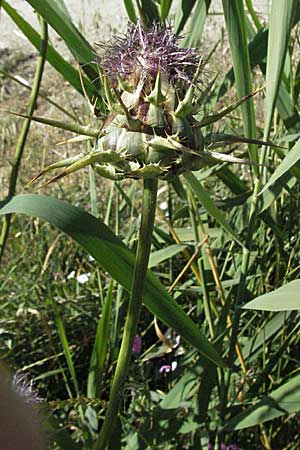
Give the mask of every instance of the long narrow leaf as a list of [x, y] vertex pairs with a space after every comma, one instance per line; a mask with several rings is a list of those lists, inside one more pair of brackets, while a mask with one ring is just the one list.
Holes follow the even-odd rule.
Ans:
[[62, 38], [70, 50], [73, 55], [79, 62], [83, 66], [83, 70], [87, 73], [91, 80], [98, 79], [98, 72], [92, 64], [95, 59], [95, 53], [93, 49], [76, 27], [67, 13], [62, 8], [58, 8], [56, 3], [50, 0], [43, 0], [42, 2], [39, 0], [27, 0], [28, 2], [44, 19]]
[[191, 22], [184, 41], [184, 46], [189, 47], [199, 47], [205, 22], [207, 17], [209, 8], [212, 0], [198, 0], [193, 14], [192, 15]]
[[254, 309], [268, 311], [279, 311], [300, 310], [300, 280], [295, 280], [275, 290], [265, 294], [258, 297], [246, 304], [243, 308], [248, 309]]
[[[252, 87], [250, 62], [246, 34], [246, 24], [243, 3], [241, 0], [223, 0], [223, 6], [226, 24], [233, 62], [233, 65], [238, 95], [240, 99], [248, 95], [253, 91]], [[254, 139], [256, 138], [256, 127], [253, 100], [251, 97], [248, 102], [244, 103], [241, 107], [242, 111], [245, 136]], [[258, 162], [257, 147], [251, 143], [249, 146], [249, 151], [252, 161]], [[258, 168], [254, 166], [254, 171], [258, 174]]]
[[113, 282], [111, 282], [109, 286], [101, 317], [98, 323], [96, 335], [93, 349], [91, 357], [89, 371], [88, 375], [87, 390], [87, 396], [90, 398], [98, 397], [101, 384], [104, 367], [105, 360], [107, 352], [108, 344], [108, 339], [111, 320], [111, 315]]
[[284, 415], [287, 415], [296, 412], [300, 410], [300, 375], [293, 378], [269, 394], [255, 405], [247, 409], [239, 415], [228, 421], [225, 427], [228, 430], [248, 428]]
[[175, 33], [177, 35], [181, 33], [191, 13], [193, 8], [197, 1], [198, 0], [180, 0], [178, 3], [175, 19], [175, 23], [174, 27]]
[[[84, 94], [81, 83], [80, 77], [78, 71], [69, 63], [48, 43], [47, 60], [64, 78], [68, 82], [80, 93]], [[21, 31], [36, 49], [39, 49], [40, 43], [40, 34], [27, 22], [21, 17], [15, 9], [4, 0], [3, 0], [2, 5], [3, 9], [15, 23]], [[85, 90], [90, 98], [94, 95], [99, 95], [99, 93], [94, 85], [85, 77], [83, 77]]]
[[288, 45], [292, 24], [293, 12], [295, 5], [295, 1], [291, 0], [282, 2], [281, 0], [273, 0], [272, 3], [269, 32], [267, 59], [266, 82], [265, 115], [264, 141], [268, 139], [271, 127], [275, 107], [284, 66]]
[[265, 191], [275, 184], [277, 180], [284, 176], [299, 160], [300, 158], [300, 138], [289, 152], [288, 152], [286, 156], [281, 162], [264, 187], [264, 188], [261, 192], [261, 193]]
[[190, 173], [183, 175], [197, 197], [203, 206], [211, 216], [215, 218], [216, 220], [233, 239], [243, 247], [243, 244], [238, 237], [234, 231], [227, 222], [221, 210], [219, 210], [206, 190], [202, 186], [202, 185], [197, 179], [194, 174]]
[[124, 1], [124, 5], [129, 18], [131, 22], [136, 23], [137, 23], [137, 18], [134, 6], [132, 0], [122, 0]]

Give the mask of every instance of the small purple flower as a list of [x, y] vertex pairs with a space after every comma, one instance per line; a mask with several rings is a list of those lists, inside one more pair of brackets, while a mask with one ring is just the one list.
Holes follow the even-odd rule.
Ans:
[[160, 367], [159, 372], [160, 373], [167, 373], [172, 372], [176, 370], [178, 364], [177, 361], [174, 361], [170, 364], [164, 365]]
[[214, 450], [214, 445], [213, 444], [209, 442], [208, 445], [208, 450]]
[[220, 446], [220, 450], [227, 450], [227, 448], [226, 444], [222, 442]]
[[142, 341], [140, 336], [138, 335], [136, 335], [134, 339], [132, 350], [133, 353], [139, 354], [141, 350], [142, 345]]

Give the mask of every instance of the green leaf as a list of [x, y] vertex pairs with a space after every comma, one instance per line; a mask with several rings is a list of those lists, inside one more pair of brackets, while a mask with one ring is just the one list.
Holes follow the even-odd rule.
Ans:
[[300, 310], [300, 280], [293, 280], [293, 281], [271, 292], [269, 292], [256, 298], [245, 305], [243, 308], [248, 309], [252, 309], [270, 311], [279, 311]]
[[173, 0], [161, 0], [160, 5], [160, 16], [162, 21], [164, 22], [168, 15], [171, 7], [172, 3]]
[[273, 116], [283, 71], [284, 64], [287, 52], [292, 25], [293, 12], [295, 5], [295, 1], [293, 0], [283, 2], [280, 0], [273, 0], [272, 2], [269, 31], [267, 58], [266, 81], [265, 115], [264, 141], [268, 139], [272, 123]]
[[177, 9], [175, 19], [174, 29], [176, 35], [180, 34], [184, 27], [191, 13], [193, 8], [197, 1], [198, 0], [180, 0]]
[[264, 187], [260, 194], [264, 193], [264, 192], [272, 186], [291, 169], [292, 169], [295, 164], [299, 161], [300, 157], [300, 138], [297, 142], [287, 154], [285, 158], [282, 160], [280, 164], [276, 169]]
[[87, 398], [98, 398], [101, 386], [102, 376], [104, 369], [104, 365], [107, 352], [109, 332], [111, 321], [113, 283], [112, 281], [109, 286], [105, 302], [103, 307], [102, 314], [98, 322], [97, 330], [90, 362], [87, 385]]
[[[243, 2], [239, 0], [223, 0], [223, 6], [226, 25], [231, 51], [234, 71], [238, 95], [240, 99], [248, 95], [253, 91], [252, 86], [250, 61], [246, 33], [246, 23]], [[256, 139], [256, 128], [254, 106], [252, 97], [247, 102], [242, 104], [241, 108], [243, 117], [243, 123], [245, 136], [252, 139]], [[258, 162], [257, 147], [253, 144], [249, 144], [249, 150], [251, 161]], [[258, 168], [254, 166], [254, 171], [258, 174]]]
[[95, 59], [95, 52], [91, 46], [75, 26], [70, 17], [62, 7], [58, 8], [57, 4], [50, 0], [27, 0], [28, 2], [61, 37], [70, 50], [73, 55], [79, 62], [91, 80], [98, 79], [99, 75], [95, 67], [92, 63]]
[[183, 244], [174, 244], [162, 249], [155, 252], [151, 253], [148, 266], [150, 268], [157, 266], [157, 265], [166, 260], [169, 259], [185, 249], [186, 249], [187, 246]]
[[141, 14], [144, 19], [146, 19], [146, 21], [148, 25], [152, 25], [154, 22], [158, 22], [159, 20], [159, 15], [157, 7], [154, 1], [152, 0], [140, 0], [141, 6], [140, 14]]
[[[79, 208], [65, 202], [49, 197], [37, 195], [20, 195], [0, 203], [0, 214], [22, 213], [45, 220], [65, 232], [81, 245], [112, 277], [129, 291], [131, 287], [135, 256], [116, 235], [98, 219]], [[222, 359], [212, 345], [195, 324], [185, 313], [171, 296], [167, 293], [165, 288], [149, 269], [145, 286], [144, 302], [146, 307], [162, 321], [180, 335], [189, 343], [195, 347], [206, 358], [216, 364], [224, 366]]]
[[197, 179], [194, 174], [190, 173], [185, 173], [184, 177], [199, 200], [203, 206], [211, 216], [215, 218], [215, 219], [234, 240], [242, 246], [243, 244], [229, 224], [227, 222], [221, 210], [217, 207], [207, 191], [203, 187], [201, 183]]
[[186, 37], [184, 41], [184, 47], [199, 47], [205, 22], [207, 17], [209, 8], [212, 0], [198, 0], [193, 15], [192, 13], [191, 22], [189, 28], [186, 34]]
[[68, 340], [64, 324], [59, 312], [54, 298], [50, 298], [54, 312], [56, 326], [57, 328], [61, 343], [65, 356], [68, 367], [74, 386], [77, 398], [80, 394], [79, 387], [75, 369], [73, 362], [72, 354], [70, 346]]
[[300, 375], [293, 378], [266, 396], [260, 401], [240, 414], [228, 421], [224, 428], [227, 430], [234, 430], [248, 428], [273, 419], [278, 417], [296, 412], [300, 410]]
[[129, 18], [131, 22], [135, 23], [136, 25], [137, 21], [137, 18], [134, 6], [132, 0], [123, 0], [124, 2], [125, 8], [127, 12]]
[[[47, 55], [47, 60], [64, 78], [68, 82], [81, 94], [84, 94], [81, 83], [80, 77], [78, 71], [73, 68], [50, 44], [48, 44]], [[27, 22], [19, 15], [17, 11], [4, 0], [3, 0], [2, 5], [3, 9], [10, 17], [26, 37], [37, 50], [40, 46], [40, 34]], [[94, 95], [98, 96], [99, 93], [95, 86], [85, 77], [83, 77], [84, 86], [88, 96], [91, 97]]]

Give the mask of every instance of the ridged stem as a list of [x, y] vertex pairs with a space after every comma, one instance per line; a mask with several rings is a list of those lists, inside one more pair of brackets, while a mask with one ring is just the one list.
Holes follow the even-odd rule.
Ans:
[[126, 378], [128, 373], [132, 352], [133, 343], [137, 332], [137, 327], [141, 311], [143, 293], [150, 252], [155, 215], [158, 179], [144, 179], [141, 220], [136, 258], [131, 292], [123, 334], [122, 342], [115, 372], [110, 391], [110, 397], [104, 421], [93, 450], [105, 450], [109, 444], [114, 431], [118, 415], [119, 407], [123, 392]]
[[[41, 27], [41, 34], [40, 49], [36, 67], [34, 79], [30, 98], [26, 113], [27, 118], [24, 120], [17, 144], [14, 158], [12, 162], [11, 161], [12, 168], [9, 182], [8, 197], [15, 195], [20, 165], [25, 147], [27, 138], [29, 131], [33, 113], [36, 107], [38, 97], [46, 58], [48, 42], [48, 30], [47, 23], [40, 17]], [[6, 215], [3, 220], [3, 224], [0, 237], [0, 262], [1, 262], [5, 248], [9, 233], [11, 220], [11, 215]]]

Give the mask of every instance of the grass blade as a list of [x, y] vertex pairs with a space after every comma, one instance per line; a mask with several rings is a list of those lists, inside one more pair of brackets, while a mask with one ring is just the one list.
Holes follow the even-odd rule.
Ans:
[[194, 12], [191, 19], [191, 23], [188, 30], [186, 39], [184, 41], [184, 47], [199, 47], [200, 43], [205, 22], [211, 2], [211, 0], [198, 0]]
[[261, 192], [261, 194], [271, 187], [276, 181], [282, 177], [299, 161], [300, 157], [300, 140], [298, 140], [291, 150], [287, 153], [286, 157], [282, 160], [280, 164], [276, 169], [266, 184]]
[[293, 378], [278, 388], [273, 391], [262, 400], [253, 406], [247, 409], [239, 415], [228, 421], [225, 427], [226, 430], [234, 430], [248, 428], [284, 415], [287, 415], [296, 412], [300, 410], [300, 391], [299, 387], [300, 379], [300, 375]]
[[99, 391], [101, 387], [101, 383], [105, 360], [107, 352], [108, 344], [109, 332], [111, 320], [113, 283], [111, 280], [108, 290], [101, 317], [98, 323], [96, 335], [90, 362], [87, 385], [87, 397], [92, 398], [99, 397]]
[[[252, 93], [253, 91], [252, 87], [250, 63], [246, 33], [246, 24], [243, 3], [241, 0], [223, 0], [223, 6], [226, 25], [231, 51], [238, 96], [240, 99]], [[254, 106], [252, 97], [248, 102], [242, 104], [241, 109], [242, 109], [243, 121], [245, 136], [252, 139], [256, 139], [256, 128]], [[258, 163], [258, 157], [256, 145], [250, 144], [249, 147], [249, 152], [251, 160]], [[254, 166], [253, 171], [258, 174], [258, 168]]]
[[215, 219], [224, 229], [239, 245], [243, 246], [243, 244], [238, 237], [234, 231], [229, 225], [226, 220], [222, 212], [217, 207], [214, 203], [207, 191], [203, 188], [201, 183], [197, 179], [194, 174], [190, 173], [183, 175], [197, 197], [203, 206], [211, 216], [215, 218]]
[[177, 8], [174, 27], [175, 33], [177, 35], [181, 33], [191, 13], [193, 8], [198, 0], [180, 0]]
[[272, 4], [269, 31], [267, 58], [266, 81], [265, 115], [264, 140], [268, 139], [272, 123], [272, 120], [275, 108], [284, 65], [292, 26], [293, 12], [295, 5], [295, 1], [291, 0], [287, 2], [283, 2], [280, 0], [273, 0]]
[[137, 18], [134, 6], [132, 0], [122, 0], [124, 1], [124, 5], [129, 18], [131, 22], [132, 22], [136, 24], [137, 22]]
[[243, 308], [248, 309], [254, 309], [268, 311], [281, 311], [300, 310], [300, 299], [299, 295], [300, 289], [300, 280], [295, 280], [271, 292], [269, 292], [254, 299], [247, 303]]
[[95, 59], [95, 54], [94, 50], [75, 26], [70, 17], [63, 8], [57, 6], [59, 5], [50, 0], [44, 0], [41, 2], [38, 0], [27, 0], [28, 2], [61, 37], [70, 50], [73, 55], [79, 62], [90, 79], [93, 80], [98, 79], [98, 72], [93, 63]]
[[[50, 44], [48, 44], [47, 55], [47, 60], [64, 78], [68, 82], [81, 94], [84, 95], [79, 74], [77, 70], [74, 69], [72, 65], [65, 60]], [[38, 32], [27, 22], [19, 15], [17, 11], [4, 0], [2, 2], [2, 8], [10, 17], [15, 23], [24, 35], [36, 49], [39, 49], [41, 38]], [[84, 76], [84, 80], [85, 90], [90, 98], [94, 95], [99, 96], [99, 93], [95, 86]]]

